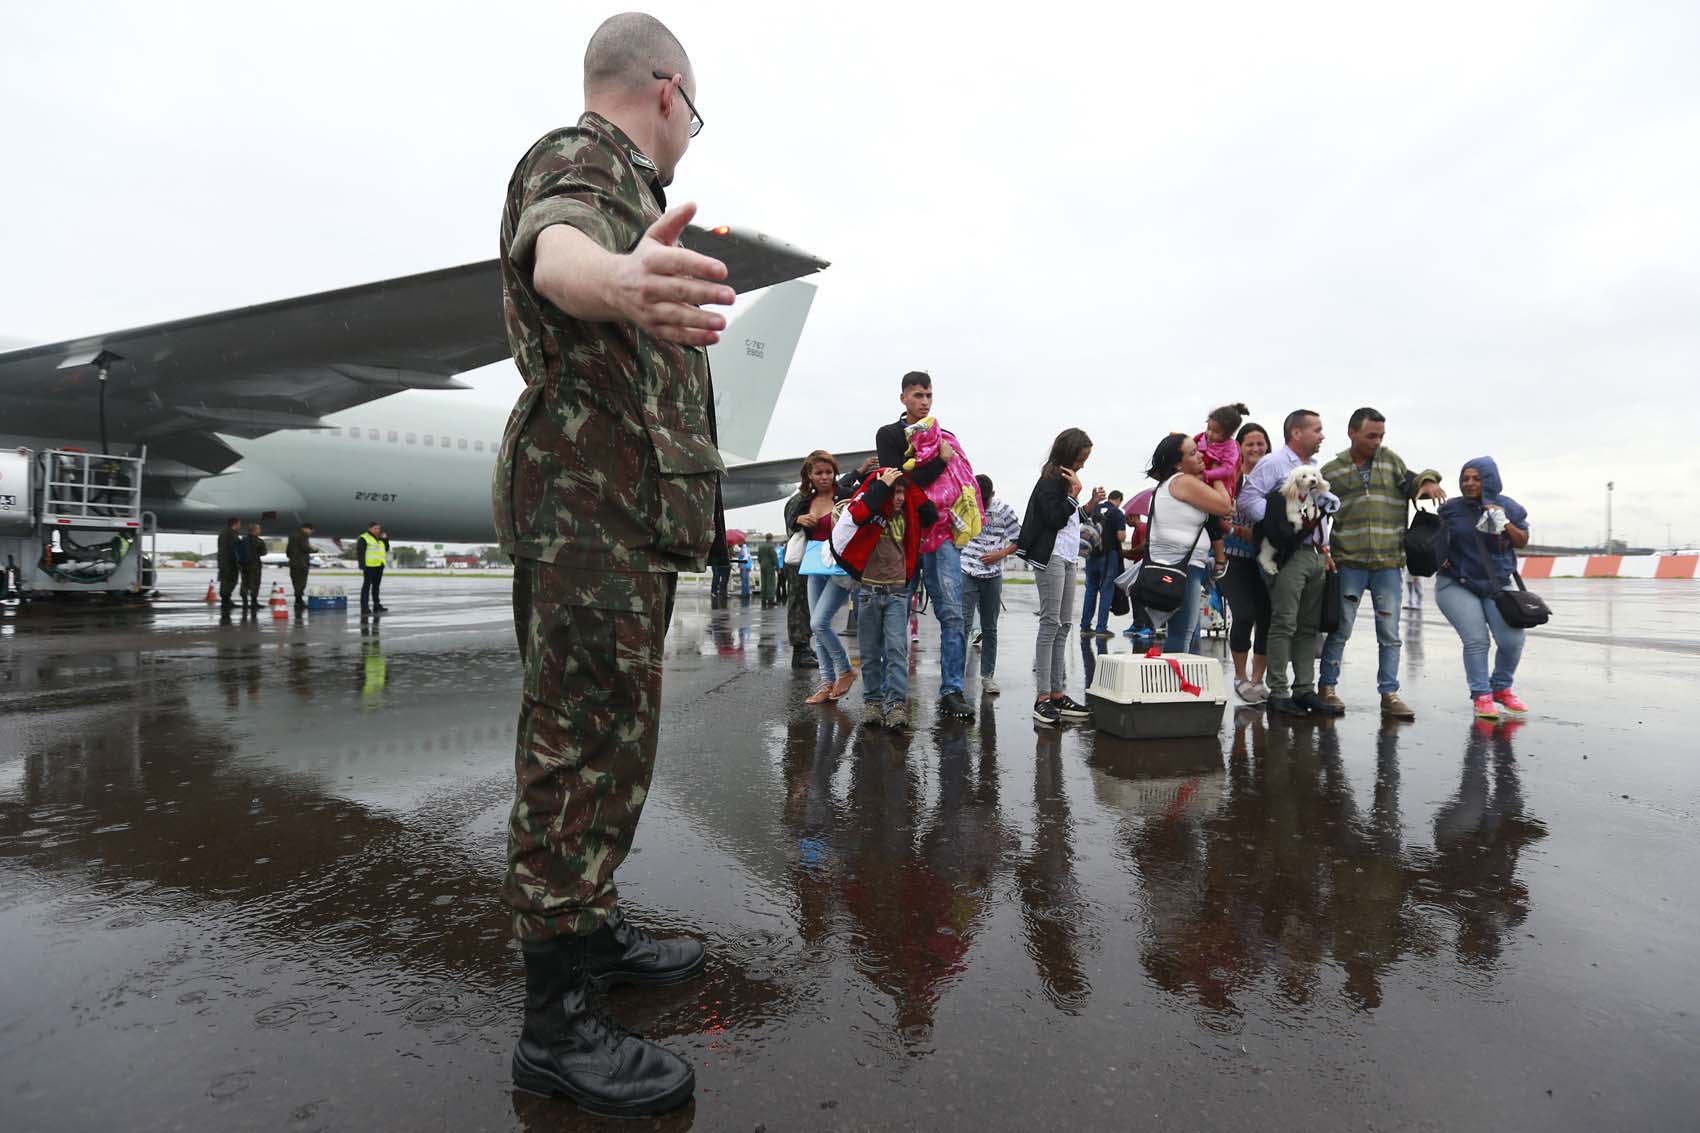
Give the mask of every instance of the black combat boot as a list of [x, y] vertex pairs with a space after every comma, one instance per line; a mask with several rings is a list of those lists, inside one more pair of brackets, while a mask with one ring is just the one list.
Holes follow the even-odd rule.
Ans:
[[625, 920], [621, 911], [616, 908], [597, 932], [582, 939], [584, 967], [588, 979], [599, 988], [623, 984], [662, 986], [682, 982], [699, 974], [705, 965], [705, 948], [700, 942], [689, 938], [657, 940]]
[[511, 1060], [514, 1086], [541, 1095], [565, 1095], [590, 1113], [618, 1117], [636, 1117], [663, 1113], [687, 1102], [694, 1091], [694, 1073], [686, 1062], [674, 1054], [622, 1028], [588, 1002], [591, 987], [583, 964], [584, 938], [564, 937], [552, 942], [523, 946], [527, 983], [524, 1025]]

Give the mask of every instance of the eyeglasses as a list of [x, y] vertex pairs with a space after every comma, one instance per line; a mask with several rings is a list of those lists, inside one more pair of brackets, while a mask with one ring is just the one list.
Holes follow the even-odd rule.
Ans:
[[[688, 95], [686, 95], [681, 84], [678, 90], [679, 96], [683, 98], [691, 114], [688, 137], [694, 138], [699, 134], [704, 124], [703, 120]], [[673, 74], [669, 72], [657, 69], [651, 72], [654, 78], [665, 81], [671, 81]]]

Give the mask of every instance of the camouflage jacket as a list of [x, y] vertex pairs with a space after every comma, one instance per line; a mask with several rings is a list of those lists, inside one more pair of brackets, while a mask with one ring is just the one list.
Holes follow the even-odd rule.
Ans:
[[579, 321], [565, 314], [534, 291], [532, 279], [536, 236], [553, 223], [572, 226], [612, 253], [626, 253], [661, 214], [664, 202], [653, 165], [620, 129], [598, 114], [586, 112], [575, 126], [555, 130], [534, 144], [512, 174], [501, 226], [500, 253], [506, 326], [514, 360], [527, 384], [507, 422], [493, 483], [493, 508], [500, 545], [507, 554], [586, 572], [586, 587], [607, 589], [614, 599], [626, 590], [608, 574], [700, 570], [724, 541], [712, 385], [706, 351], [665, 342], [628, 323]]
[[290, 535], [286, 547], [286, 554], [290, 566], [309, 567], [312, 550], [310, 539], [304, 530], [299, 529]]

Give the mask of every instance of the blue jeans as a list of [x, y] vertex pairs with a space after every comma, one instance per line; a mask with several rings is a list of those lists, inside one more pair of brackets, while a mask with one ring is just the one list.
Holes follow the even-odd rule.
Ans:
[[861, 589], [858, 631], [864, 702], [870, 705], [881, 705], [887, 708], [903, 705], [907, 699], [909, 647], [907, 631], [910, 592], [900, 585], [890, 591], [874, 592], [867, 588]]
[[960, 549], [948, 541], [932, 552], [921, 557], [922, 576], [940, 628], [940, 696], [962, 691], [966, 651], [966, 638], [962, 604], [962, 589], [963, 577], [960, 564]]
[[998, 637], [997, 633], [1001, 604], [1002, 576], [977, 577], [964, 573], [963, 579], [962, 603], [964, 614], [964, 635], [971, 638], [977, 614], [982, 628], [981, 657], [981, 675], [983, 679], [995, 676]]
[[[1525, 640], [1525, 630], [1508, 626], [1500, 615], [1492, 599], [1480, 597], [1468, 588], [1445, 574], [1436, 577], [1435, 598], [1443, 614], [1458, 633], [1463, 643], [1463, 659], [1466, 676], [1472, 697], [1511, 688]], [[1490, 675], [1488, 658], [1490, 638], [1498, 647]]]
[[[1095, 628], [1100, 631], [1105, 631], [1109, 620], [1115, 580], [1119, 559], [1103, 556], [1094, 556], [1086, 558], [1085, 573], [1085, 586], [1082, 598], [1081, 630]], [[1097, 616], [1096, 627], [1092, 626], [1095, 609]]]
[[1351, 635], [1365, 589], [1371, 593], [1378, 650], [1377, 688], [1382, 695], [1399, 691], [1398, 675], [1401, 651], [1400, 612], [1403, 586], [1401, 570], [1397, 568], [1371, 569], [1340, 565], [1338, 569], [1341, 584], [1342, 600], [1339, 628], [1328, 636], [1321, 653], [1319, 685], [1337, 686], [1345, 646]]
[[1155, 628], [1164, 632], [1163, 652], [1168, 653], [1196, 653], [1201, 639], [1200, 610], [1204, 586], [1209, 572], [1209, 565], [1192, 565], [1188, 567], [1185, 593], [1180, 607], [1166, 615], [1156, 611], [1150, 611]]
[[840, 583], [844, 580], [839, 576], [823, 575], [807, 575], [811, 627], [815, 653], [820, 666], [821, 680], [830, 683], [851, 670], [851, 666], [847, 650], [833, 627], [833, 620], [848, 598], [850, 591]]

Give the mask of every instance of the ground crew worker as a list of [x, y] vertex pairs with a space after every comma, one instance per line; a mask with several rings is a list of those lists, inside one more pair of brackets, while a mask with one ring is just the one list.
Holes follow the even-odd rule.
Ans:
[[760, 570], [760, 585], [763, 608], [772, 608], [777, 601], [778, 549], [772, 534], [767, 534], [757, 551], [757, 559]]
[[286, 546], [286, 553], [292, 586], [295, 597], [295, 609], [300, 610], [306, 609], [307, 604], [305, 595], [311, 563], [311, 538], [315, 529], [312, 523], [304, 523], [290, 537]]
[[266, 551], [259, 523], [249, 525], [248, 533], [237, 540], [237, 557], [240, 568], [240, 587], [242, 601], [245, 609], [258, 610], [260, 606], [259, 591], [261, 583], [262, 559]]
[[229, 517], [226, 522], [225, 528], [219, 532], [217, 543], [217, 571], [222, 610], [230, 610], [233, 606], [232, 594], [236, 590], [239, 579], [239, 569], [236, 556], [236, 545], [240, 535], [238, 517]]
[[591, 1112], [635, 1117], [684, 1105], [695, 1087], [691, 1067], [667, 1049], [604, 1025], [588, 1001], [593, 988], [619, 982], [665, 985], [694, 977], [704, 967], [704, 946], [691, 939], [655, 940], [623, 917], [613, 876], [631, 847], [656, 758], [663, 643], [681, 570], [698, 571], [725, 552], [718, 451], [707, 353], [727, 321], [701, 305], [733, 302], [724, 264], [676, 245], [696, 206], [665, 207], [665, 190], [701, 121], [694, 111], [696, 78], [682, 46], [660, 22], [642, 13], [623, 13], [601, 24], [585, 54], [585, 112], [575, 125], [547, 133], [520, 161], [510, 182], [499, 238], [505, 317], [512, 354], [526, 384], [505, 430], [492, 491], [501, 548], [515, 559], [514, 606], [524, 673], [504, 897], [527, 968], [524, 1025], [511, 1062], [515, 1085], [535, 1092], [566, 1094]]
[[363, 574], [361, 594], [361, 613], [387, 613], [387, 608], [381, 605], [379, 594], [384, 570], [387, 560], [389, 540], [385, 537], [380, 523], [374, 520], [358, 538], [359, 558]]

